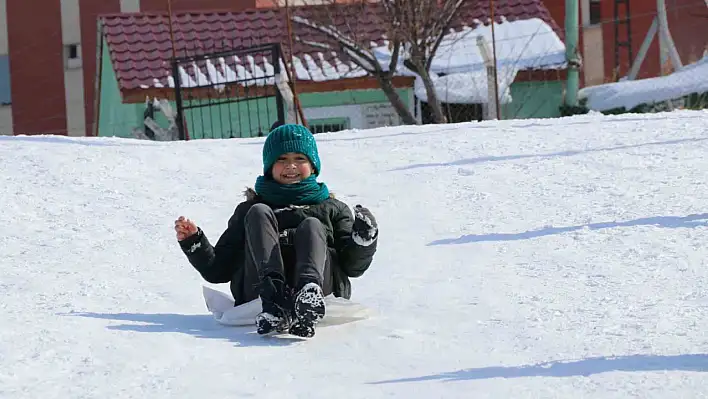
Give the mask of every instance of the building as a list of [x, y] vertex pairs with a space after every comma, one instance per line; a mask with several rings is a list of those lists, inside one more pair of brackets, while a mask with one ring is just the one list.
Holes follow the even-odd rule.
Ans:
[[[102, 14], [113, 14], [123, 12], [165, 12], [167, 7], [167, 0], [32, 0], [0, 0], [0, 28], [0, 56], [0, 134], [54, 134], [78, 136], [94, 135], [97, 130], [96, 121], [98, 73], [97, 66], [100, 60], [97, 25], [97, 17]], [[173, 0], [173, 11], [221, 9], [234, 11], [271, 6], [273, 0]], [[516, 0], [497, 0], [498, 4], [525, 10], [528, 5], [519, 6]], [[531, 0], [524, 3], [536, 5], [541, 0]], [[563, 18], [556, 19], [560, 24]]]
[[[93, 120], [96, 66], [97, 15], [105, 13], [155, 11], [166, 10], [167, 0], [0, 0], [0, 134], [53, 134], [77, 136], [89, 135], [94, 131]], [[245, 9], [267, 4], [267, 0], [172, 0], [175, 10], [198, 8]]]
[[[615, 81], [627, 75], [650, 28], [657, 11], [657, 0], [579, 0], [580, 14], [580, 47], [583, 57], [582, 84], [588, 86]], [[683, 65], [699, 61], [708, 47], [708, 4], [703, 1], [691, 0], [665, 0], [669, 28]], [[658, 38], [655, 36], [637, 77], [642, 78], [656, 77], [671, 71], [668, 65], [661, 65]], [[565, 29], [565, 0], [543, 0], [554, 19]]]
[[[189, 138], [253, 137], [264, 134], [282, 111], [277, 103], [276, 76], [290, 61], [286, 16], [282, 10], [261, 8], [241, 11], [194, 11], [173, 13], [174, 47], [170, 42], [169, 20], [166, 13], [145, 12], [102, 15], [99, 20], [100, 53], [101, 65], [98, 70], [98, 136], [134, 137], [167, 130], [177, 122], [169, 117], [181, 101], [185, 107], [181, 115]], [[364, 11], [358, 6], [343, 5], [336, 9], [311, 6], [293, 10], [293, 60], [298, 96], [306, 119], [313, 131], [329, 131], [349, 128], [360, 129], [399, 124], [398, 116], [376, 78], [370, 76], [352, 61], [351, 56], [310, 24], [316, 22], [330, 26], [332, 14], [347, 17], [334, 24], [337, 31], [371, 45], [381, 65], [385, 66], [392, 57], [386, 36], [386, 11], [379, 4], [369, 4]], [[505, 118], [559, 117], [565, 82], [565, 47], [558, 33], [558, 27], [540, 0], [527, 2], [527, 7], [515, 7], [515, 0], [498, 1], [496, 33], [502, 113]], [[431, 73], [436, 74], [436, 90], [451, 122], [479, 120], [488, 101], [487, 72], [477, 41], [480, 34], [489, 44], [491, 35], [486, 9], [481, 9], [474, 3], [466, 3], [460, 10], [431, 65]], [[426, 123], [425, 91], [413, 72], [399, 62], [393, 83], [403, 103], [419, 122]], [[274, 43], [280, 44], [283, 57], [280, 65], [269, 48]], [[176, 70], [171, 61], [173, 52], [181, 59]], [[350, 26], [361, 27], [365, 22], [370, 28], [347, 32]], [[168, 115], [161, 115], [162, 104]]]

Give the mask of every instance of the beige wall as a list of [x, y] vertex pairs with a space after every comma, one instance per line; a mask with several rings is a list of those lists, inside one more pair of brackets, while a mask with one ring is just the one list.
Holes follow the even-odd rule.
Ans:
[[580, 10], [582, 31], [583, 49], [583, 58], [584, 86], [590, 86], [604, 83], [604, 57], [603, 40], [602, 25], [597, 24], [593, 25], [590, 24], [590, 0], [580, 0]]
[[84, 94], [83, 87], [83, 71], [80, 67], [73, 69], [65, 69], [65, 98], [67, 109], [67, 127], [69, 136], [85, 136]]
[[79, 44], [81, 41], [79, 11], [79, 0], [61, 0], [62, 37], [62, 42], [65, 44]]
[[[65, 61], [64, 77], [67, 125], [68, 134], [71, 136], [84, 136], [85, 132], [83, 75], [83, 71], [81, 65], [81, 60]], [[81, 37], [79, 11], [79, 0], [61, 0], [62, 41], [65, 47], [65, 57], [68, 56], [68, 45], [80, 45], [81, 41]], [[81, 56], [81, 50], [79, 46], [77, 55]]]
[[0, 105], [0, 136], [5, 135], [12, 135], [12, 119], [11, 106], [6, 106]]
[[590, 18], [589, 14], [590, 7], [589, 2], [590, 4], [590, 0], [581, 0], [580, 3], [580, 10], [581, 26], [588, 26]]
[[140, 0], [120, 0], [120, 6], [121, 12], [126, 12], [124, 13], [133, 12], [139, 12], [140, 10]]
[[8, 44], [7, 35], [8, 37], [7, 28], [7, 23], [6, 0], [0, 0], [0, 54], [5, 55], [3, 54], [8, 54]]
[[595, 25], [593, 26], [587, 26], [583, 28], [583, 68], [585, 80], [584, 82], [585, 86], [590, 86], [604, 83], [604, 61], [603, 40], [602, 25]]

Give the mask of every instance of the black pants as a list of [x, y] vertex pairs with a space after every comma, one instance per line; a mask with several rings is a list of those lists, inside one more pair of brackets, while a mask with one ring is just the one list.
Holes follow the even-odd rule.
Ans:
[[267, 275], [279, 275], [286, 279], [289, 286], [298, 290], [308, 283], [312, 282], [316, 283], [322, 288], [324, 295], [329, 295], [332, 291], [332, 276], [324, 226], [318, 219], [311, 217], [305, 218], [296, 229], [293, 246], [281, 246], [279, 238], [279, 231], [275, 215], [272, 209], [264, 204], [255, 204], [250, 208], [245, 217], [246, 257], [244, 279], [246, 293], [256, 291], [261, 279]]

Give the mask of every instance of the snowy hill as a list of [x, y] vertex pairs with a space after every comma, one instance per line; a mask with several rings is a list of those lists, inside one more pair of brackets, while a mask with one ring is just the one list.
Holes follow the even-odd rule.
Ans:
[[380, 247], [370, 271], [353, 283], [353, 299], [375, 310], [376, 317], [355, 323], [320, 328], [312, 340], [257, 336], [252, 328], [223, 327], [205, 309], [199, 278], [175, 243], [172, 220], [182, 214], [195, 220], [215, 242], [247, 185], [252, 185], [260, 167], [261, 139], [162, 143], [96, 138], [0, 137], [0, 249], [0, 398], [382, 398], [626, 398], [706, 397], [708, 385], [708, 112], [678, 112], [669, 114], [606, 116], [588, 115], [556, 120], [526, 120], [393, 128], [318, 135], [324, 180], [345, 203], [366, 205], [375, 213], [381, 228]]

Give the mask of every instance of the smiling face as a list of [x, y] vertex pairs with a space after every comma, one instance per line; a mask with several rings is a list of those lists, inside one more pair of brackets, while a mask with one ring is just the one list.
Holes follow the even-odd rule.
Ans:
[[308, 158], [304, 154], [298, 153], [287, 153], [280, 156], [273, 165], [271, 172], [275, 181], [281, 184], [292, 184], [297, 183], [309, 177], [313, 173], [313, 168]]

